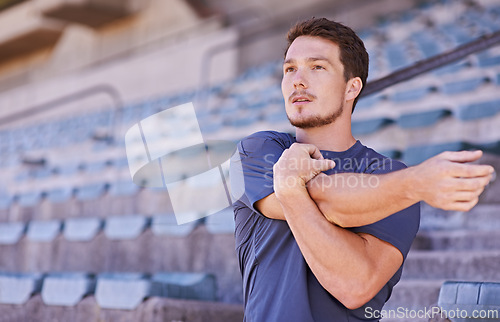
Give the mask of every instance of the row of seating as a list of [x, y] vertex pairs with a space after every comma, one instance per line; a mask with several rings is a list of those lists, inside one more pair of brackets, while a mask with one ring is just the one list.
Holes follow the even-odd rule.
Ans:
[[0, 289], [9, 291], [0, 293], [0, 304], [15, 304], [20, 305], [26, 303], [33, 295], [41, 293], [44, 305], [75, 306], [86, 296], [93, 294], [100, 308], [133, 310], [144, 300], [149, 297], [164, 297], [193, 300], [216, 301], [216, 279], [214, 275], [205, 273], [185, 272], [158, 272], [153, 274], [135, 273], [101, 273], [96, 275], [91, 273], [77, 272], [22, 273], [14, 272], [2, 272], [0, 276]]
[[[214, 214], [207, 216], [208, 213], [184, 213], [157, 215], [150, 217], [139, 215], [133, 215], [111, 216], [104, 219], [95, 217], [83, 217], [67, 218], [63, 220], [34, 220], [27, 222], [0, 222], [0, 245], [10, 245], [18, 243], [20, 239], [24, 237], [31, 242], [51, 242], [61, 234], [67, 241], [91, 241], [101, 230], [109, 240], [134, 240], [147, 229], [151, 229], [154, 235], [179, 236], [187, 236], [199, 225], [205, 225], [207, 231], [213, 234], [230, 234], [234, 232], [233, 209], [228, 207]], [[194, 221], [188, 221], [183, 218], [199, 218]], [[188, 222], [181, 225], [176, 224], [180, 222]]]

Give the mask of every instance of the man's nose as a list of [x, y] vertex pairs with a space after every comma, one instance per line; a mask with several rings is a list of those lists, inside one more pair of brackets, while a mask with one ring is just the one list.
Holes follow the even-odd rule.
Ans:
[[295, 88], [307, 88], [307, 81], [305, 75], [303, 71], [298, 70], [294, 75], [293, 84]]

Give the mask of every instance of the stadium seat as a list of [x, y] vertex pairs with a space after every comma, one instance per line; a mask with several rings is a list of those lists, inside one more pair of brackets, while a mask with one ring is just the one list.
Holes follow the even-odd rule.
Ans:
[[99, 218], [94, 218], [80, 217], [78, 218], [69, 218], [64, 221], [63, 231], [63, 235], [66, 240], [73, 241], [88, 241], [92, 240], [103, 227], [103, 221]]
[[479, 86], [485, 82], [485, 77], [477, 77], [469, 79], [449, 82], [444, 84], [441, 89], [442, 92], [448, 95], [458, 94], [470, 91], [476, 90]]
[[57, 220], [50, 220], [48, 221], [32, 221], [28, 223], [27, 233], [26, 234], [28, 239], [32, 241], [39, 242], [49, 242], [55, 239], [58, 234], [60, 233], [61, 229], [61, 222]]
[[154, 287], [158, 289], [156, 292], [159, 296], [171, 298], [194, 300], [215, 301], [216, 299], [216, 279], [213, 274], [201, 273], [177, 272], [159, 272], [161, 273], [156, 273], [151, 277]]
[[67, 187], [60, 187], [54, 188], [46, 192], [46, 199], [53, 203], [62, 203], [67, 201], [72, 197], [73, 193], [73, 188], [71, 187], [65, 186]]
[[81, 201], [92, 200], [98, 199], [100, 197], [105, 193], [109, 185], [103, 182], [102, 182], [100, 183], [95, 183], [82, 186], [77, 188], [76, 191], [76, 198]]
[[[152, 221], [151, 226], [152, 232], [156, 235], [177, 236], [181, 237], [189, 235], [196, 225], [196, 221], [189, 221], [183, 224], [179, 225], [177, 223], [176, 216], [173, 214], [167, 214], [163, 215], [156, 215], [152, 217]], [[180, 214], [181, 217], [186, 218], [198, 218], [201, 216], [199, 214], [185, 215]]]
[[104, 233], [106, 237], [112, 240], [120, 240], [133, 239], [138, 237], [150, 224], [150, 219], [144, 216], [138, 215], [126, 215], [122, 216], [115, 216], [106, 218], [104, 229]]
[[206, 217], [206, 222], [205, 224], [209, 232], [215, 234], [227, 233], [231, 234], [234, 233], [235, 228], [234, 213], [232, 207], [227, 207], [227, 208]]
[[0, 244], [6, 245], [7, 244], [16, 244], [20, 239], [26, 231], [26, 224], [22, 222], [9, 222], [5, 223], [0, 223]]
[[367, 134], [369, 134], [377, 131], [384, 127], [393, 122], [392, 120], [384, 117], [380, 117], [378, 118], [363, 120], [353, 121], [352, 124], [352, 133], [356, 135]]
[[9, 209], [10, 205], [11, 206], [13, 199], [13, 197], [6, 193], [0, 193], [0, 210], [4, 210]]
[[460, 120], [467, 121], [494, 116], [496, 114], [500, 111], [500, 100], [496, 99], [496, 100], [475, 103], [459, 106], [457, 116]]
[[392, 101], [397, 102], [415, 101], [421, 99], [431, 91], [431, 87], [423, 87], [419, 88], [414, 89], [397, 92], [392, 95], [391, 98]]
[[443, 311], [448, 313], [447, 317], [453, 321], [496, 321], [500, 320], [500, 283], [484, 282], [473, 282], [447, 281], [441, 287], [438, 300], [438, 305]]
[[402, 128], [408, 129], [411, 128], [416, 128], [421, 127], [430, 126], [434, 124], [443, 118], [450, 115], [451, 111], [445, 108], [438, 108], [438, 109], [422, 112], [417, 112], [404, 114], [399, 117], [396, 123]]
[[90, 273], [77, 273], [74, 272], [70, 273], [51, 273], [44, 277], [41, 295], [43, 301], [45, 305], [68, 306], [74, 306], [79, 303], [83, 297], [89, 294], [93, 294], [95, 289], [95, 280]]
[[460, 142], [442, 143], [444, 144], [427, 145], [410, 147], [405, 150], [403, 154], [403, 161], [406, 165], [410, 166], [418, 164], [442, 152], [447, 151], [457, 151], [470, 149], [472, 146], [467, 143], [459, 141]]
[[479, 68], [480, 67], [485, 68], [489, 67], [498, 66], [500, 65], [500, 55], [494, 55], [486, 53], [482, 53], [477, 55]]
[[110, 309], [118, 309], [133, 310], [147, 297], [154, 295], [151, 281], [145, 274], [133, 273], [102, 273], [97, 276], [97, 281], [95, 293], [95, 297], [97, 302], [101, 308]]
[[2, 272], [0, 275], [0, 291], [0, 303], [5, 304], [15, 304], [20, 305], [26, 303], [31, 296], [36, 293], [39, 293], [41, 289], [43, 275], [38, 273], [10, 273]]
[[112, 183], [111, 182], [109, 191], [110, 195], [115, 196], [130, 196], [134, 195], [139, 191], [140, 187], [136, 184], [130, 179], [131, 180], [127, 180], [117, 181]]
[[17, 202], [20, 206], [25, 207], [31, 207], [35, 206], [40, 202], [42, 195], [40, 191], [30, 191], [19, 194], [17, 197]]

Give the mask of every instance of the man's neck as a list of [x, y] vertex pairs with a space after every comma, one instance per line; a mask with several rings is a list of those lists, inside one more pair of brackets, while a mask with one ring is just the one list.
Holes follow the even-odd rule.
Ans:
[[333, 123], [325, 126], [314, 128], [304, 129], [296, 128], [296, 138], [297, 142], [302, 143], [313, 144], [321, 150], [335, 151], [339, 152], [347, 150], [355, 144], [356, 140], [353, 136], [351, 130], [350, 122], [343, 122], [339, 119]]

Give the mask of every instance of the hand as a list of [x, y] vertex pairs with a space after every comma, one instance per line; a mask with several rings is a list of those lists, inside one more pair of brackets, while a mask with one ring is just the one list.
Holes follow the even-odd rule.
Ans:
[[281, 157], [273, 167], [274, 183], [274, 189], [277, 197], [288, 191], [295, 191], [298, 189], [306, 189], [306, 183], [313, 178], [322, 172], [335, 167], [335, 161], [324, 159], [319, 150], [316, 146], [309, 144], [294, 143], [282, 153]]
[[447, 210], [468, 211], [477, 204], [479, 196], [490, 181], [494, 172], [494, 168], [488, 165], [466, 164], [477, 160], [482, 156], [482, 151], [461, 151], [459, 152], [444, 152], [414, 167], [410, 168], [413, 172], [413, 177], [415, 181], [414, 191], [417, 199], [425, 201], [431, 206]]

